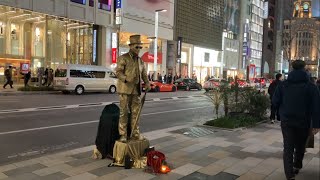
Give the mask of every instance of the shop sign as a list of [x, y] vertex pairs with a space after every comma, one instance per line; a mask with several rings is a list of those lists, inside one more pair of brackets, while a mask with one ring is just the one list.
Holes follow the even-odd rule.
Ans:
[[178, 37], [177, 50], [177, 58], [181, 58], [182, 44], [182, 37]]
[[26, 74], [29, 72], [30, 68], [30, 64], [28, 63], [20, 63], [20, 69], [21, 73]]
[[116, 9], [121, 8], [122, 8], [122, 0], [116, 0]]
[[116, 23], [117, 25], [121, 25], [122, 23], [122, 0], [116, 0]]
[[117, 48], [112, 48], [112, 64], [117, 63]]
[[112, 63], [117, 63], [117, 53], [118, 39], [117, 33], [112, 33]]
[[93, 61], [95, 64], [96, 60], [96, 50], [97, 36], [97, 30], [94, 30], [93, 35]]

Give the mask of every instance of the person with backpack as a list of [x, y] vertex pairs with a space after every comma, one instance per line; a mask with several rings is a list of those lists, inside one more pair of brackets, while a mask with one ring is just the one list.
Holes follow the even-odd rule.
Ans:
[[[282, 79], [282, 74], [277, 74], [276, 76], [276, 80], [271, 83], [268, 89], [268, 93], [270, 97], [270, 98], [272, 102], [272, 98], [276, 90], [277, 86], [281, 83]], [[271, 113], [270, 118], [272, 125], [275, 121], [276, 117], [277, 114], [277, 120], [280, 121], [280, 118], [279, 109], [276, 109], [272, 104], [271, 102]]]
[[303, 165], [303, 161], [307, 139], [310, 133], [310, 128], [312, 128], [313, 135], [319, 132], [320, 124], [320, 94], [316, 85], [310, 82], [310, 77], [304, 69], [306, 65], [304, 61], [300, 60], [297, 60], [292, 63], [293, 71], [289, 73], [287, 80], [282, 83], [277, 87], [272, 100], [273, 105], [275, 108], [279, 108], [284, 147], [283, 158], [285, 175], [288, 180], [292, 180], [295, 179], [295, 175], [298, 174]]
[[5, 89], [7, 85], [10, 85], [11, 89], [13, 88], [12, 84], [13, 86], [12, 75], [12, 66], [9, 66], [9, 68], [5, 70], [6, 83], [4, 84], [3, 88]]

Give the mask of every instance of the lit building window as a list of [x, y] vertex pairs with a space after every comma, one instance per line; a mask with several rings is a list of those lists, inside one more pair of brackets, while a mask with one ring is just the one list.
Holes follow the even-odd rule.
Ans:
[[71, 2], [73, 2], [85, 5], [86, 4], [86, 0], [71, 0]]
[[103, 10], [110, 11], [111, 11], [111, 0], [99, 0], [98, 3], [98, 8]]

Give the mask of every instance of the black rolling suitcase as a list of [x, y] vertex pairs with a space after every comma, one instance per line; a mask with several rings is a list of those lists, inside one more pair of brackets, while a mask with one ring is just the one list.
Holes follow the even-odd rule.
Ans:
[[118, 125], [119, 121], [120, 111], [119, 107], [115, 104], [109, 104], [111, 105], [106, 105], [100, 117], [100, 118], [97, 135], [95, 143], [97, 148], [101, 154], [103, 159], [107, 157], [112, 159], [113, 153], [113, 148], [116, 140], [120, 138], [118, 129]]

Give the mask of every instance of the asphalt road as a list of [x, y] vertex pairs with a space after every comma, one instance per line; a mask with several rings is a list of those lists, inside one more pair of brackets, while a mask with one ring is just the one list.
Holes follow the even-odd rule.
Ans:
[[[118, 101], [117, 95], [101, 94], [88, 94], [83, 96], [67, 95], [40, 95], [14, 96], [0, 97], [0, 165], [14, 162], [38, 156], [45, 154], [94, 144], [99, 118], [104, 106], [103, 102], [114, 102]], [[213, 117], [211, 102], [205, 97], [198, 96], [204, 93], [199, 91], [184, 92], [179, 91], [174, 93], [149, 93], [142, 114], [140, 127], [142, 132], [148, 132], [182, 125], [195, 124], [201, 121], [207, 120]]]

